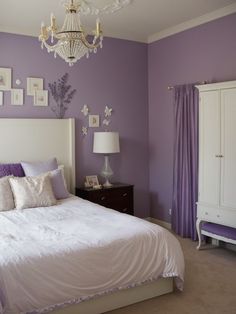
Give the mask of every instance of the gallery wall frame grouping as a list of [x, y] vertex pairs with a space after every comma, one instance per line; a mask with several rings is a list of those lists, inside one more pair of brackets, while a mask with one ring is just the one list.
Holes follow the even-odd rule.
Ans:
[[82, 125], [81, 132], [82, 130], [82, 136], [87, 136], [89, 128], [97, 128], [101, 126], [102, 126], [106, 129], [104, 130], [107, 131], [109, 127], [111, 122], [111, 118], [113, 111], [113, 109], [107, 105], [105, 107], [103, 115], [104, 115], [103, 120], [102, 118], [100, 123], [100, 115], [98, 114], [90, 114], [91, 111], [88, 105], [86, 104], [82, 106], [81, 112], [86, 120], [88, 119], [88, 125]]
[[[0, 67], [0, 106], [4, 105], [4, 92], [10, 92], [11, 94], [10, 101], [11, 99], [11, 105], [20, 106], [24, 104], [24, 88], [12, 88], [12, 69], [10, 68]], [[34, 106], [38, 106], [43, 107], [48, 106], [48, 90], [43, 89], [44, 82], [44, 78], [31, 77], [27, 77], [26, 82], [26, 86], [27, 96], [32, 96], [33, 104]], [[17, 78], [15, 83], [17, 86], [21, 85], [21, 79]]]

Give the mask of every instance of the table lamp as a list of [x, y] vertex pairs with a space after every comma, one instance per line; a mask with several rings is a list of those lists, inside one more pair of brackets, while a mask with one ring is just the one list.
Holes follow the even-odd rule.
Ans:
[[109, 155], [115, 153], [119, 153], [120, 151], [119, 138], [119, 133], [117, 132], [94, 132], [93, 151], [95, 153], [103, 154], [105, 158], [104, 166], [103, 167], [101, 171], [101, 177], [102, 175], [105, 179], [105, 183], [102, 185], [105, 187], [110, 187], [113, 185], [109, 182], [109, 178], [113, 175], [113, 172], [110, 166], [109, 161]]

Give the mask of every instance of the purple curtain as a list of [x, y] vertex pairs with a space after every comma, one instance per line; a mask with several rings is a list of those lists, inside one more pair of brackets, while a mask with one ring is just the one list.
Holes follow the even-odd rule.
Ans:
[[196, 225], [196, 206], [198, 191], [198, 130], [199, 96], [197, 88], [194, 85], [190, 84], [175, 87], [174, 92], [175, 96], [174, 105], [174, 117], [175, 121], [174, 136], [174, 163], [173, 184], [172, 207], [172, 228], [175, 232], [183, 237], [187, 237], [197, 240]]

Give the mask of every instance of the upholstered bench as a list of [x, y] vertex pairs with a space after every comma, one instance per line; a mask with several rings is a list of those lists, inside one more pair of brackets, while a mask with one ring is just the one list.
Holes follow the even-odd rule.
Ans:
[[201, 230], [201, 234], [214, 238], [218, 240], [233, 244], [236, 244], [236, 228], [234, 228], [226, 226], [213, 223], [208, 223], [208, 222], [203, 224]]

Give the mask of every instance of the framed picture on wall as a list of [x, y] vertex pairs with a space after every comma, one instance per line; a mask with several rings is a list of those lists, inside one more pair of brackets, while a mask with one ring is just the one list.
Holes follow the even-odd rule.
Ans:
[[42, 92], [43, 88], [43, 78], [33, 78], [29, 77], [28, 79], [27, 77], [27, 95], [32, 96], [36, 95], [35, 94], [36, 89], [37, 90], [41, 90]]
[[34, 106], [48, 106], [48, 91], [46, 90], [35, 90], [34, 95]]
[[11, 92], [11, 104], [14, 105], [23, 105], [24, 92], [23, 89], [12, 89]]
[[3, 104], [3, 93], [4, 92], [0, 91], [0, 106], [4, 105]]
[[99, 127], [100, 123], [99, 115], [89, 115], [89, 127]]
[[10, 90], [11, 88], [11, 70], [12, 72], [11, 68], [0, 68], [0, 90]]

